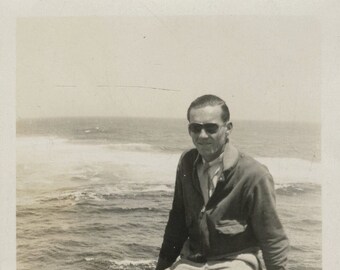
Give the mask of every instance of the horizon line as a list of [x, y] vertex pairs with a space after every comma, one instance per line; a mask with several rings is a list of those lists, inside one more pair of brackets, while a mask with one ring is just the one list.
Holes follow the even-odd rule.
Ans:
[[[60, 119], [71, 119], [82, 118], [82, 119], [86, 118], [90, 119], [97, 118], [125, 118], [146, 119], [161, 119], [170, 120], [168, 119], [175, 120], [183, 120], [187, 121], [186, 117], [167, 117], [147, 116], [45, 116], [41, 117], [17, 117], [15, 122], [29, 120]], [[253, 122], [274, 122], [295, 123], [302, 123], [321, 124], [322, 122], [323, 121], [295, 120], [284, 120], [262, 119], [249, 119], [235, 118], [231, 120], [232, 122], [236, 121]]]

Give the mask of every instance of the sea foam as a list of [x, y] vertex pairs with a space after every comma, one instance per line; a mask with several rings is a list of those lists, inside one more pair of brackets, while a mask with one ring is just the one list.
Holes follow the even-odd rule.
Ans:
[[[103, 145], [91, 144], [83, 144], [54, 137], [19, 137], [17, 140], [17, 163], [24, 168], [34, 167], [43, 169], [46, 168], [46, 172], [52, 175], [64, 172], [65, 175], [71, 176], [72, 181], [80, 181], [85, 180], [100, 181], [102, 177], [101, 173], [105, 170], [111, 170], [111, 173], [119, 178], [126, 177], [126, 180], [133, 179], [136, 181], [147, 183], [153, 183], [170, 184], [174, 182], [175, 173], [178, 161], [181, 153], [165, 152], [153, 151], [153, 146], [146, 144], [135, 143], [121, 144], [107, 144]], [[264, 157], [255, 157], [258, 161], [267, 166], [273, 176], [276, 183], [300, 183], [300, 182], [321, 184], [321, 163], [294, 158]]]
[[321, 163], [305, 160], [294, 158], [267, 158], [258, 157], [257, 160], [268, 167], [269, 170], [273, 176], [275, 182], [282, 183], [311, 183], [320, 184], [322, 183], [321, 174]]

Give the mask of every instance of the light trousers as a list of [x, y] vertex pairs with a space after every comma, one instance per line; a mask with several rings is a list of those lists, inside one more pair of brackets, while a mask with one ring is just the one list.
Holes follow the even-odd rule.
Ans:
[[227, 260], [209, 261], [205, 263], [198, 263], [182, 258], [176, 262], [170, 267], [165, 270], [260, 270], [261, 268], [258, 260], [255, 255], [251, 254], [240, 254], [231, 260]]

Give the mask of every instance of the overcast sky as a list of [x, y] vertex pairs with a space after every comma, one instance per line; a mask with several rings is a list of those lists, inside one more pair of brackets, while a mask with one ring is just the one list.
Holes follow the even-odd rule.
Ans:
[[185, 118], [186, 109], [192, 100], [200, 95], [210, 93], [218, 95], [225, 99], [231, 110], [231, 116], [235, 119], [287, 121], [307, 121], [320, 122], [320, 103], [321, 35], [318, 21], [311, 17], [293, 16], [165, 16], [157, 17], [115, 16], [116, 17], [22, 18], [17, 21], [17, 118], [75, 116], [124, 116]]

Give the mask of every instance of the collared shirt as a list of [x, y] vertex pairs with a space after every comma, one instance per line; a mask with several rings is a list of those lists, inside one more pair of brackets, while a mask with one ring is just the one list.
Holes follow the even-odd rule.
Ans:
[[197, 171], [200, 183], [200, 185], [204, 199], [206, 205], [208, 201], [215, 189], [218, 180], [224, 180], [220, 178], [223, 177], [223, 160], [224, 152], [222, 152], [221, 155], [212, 161], [208, 162], [203, 159], [202, 158], [202, 162], [199, 163], [197, 167]]

